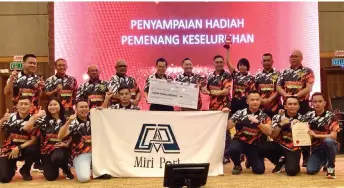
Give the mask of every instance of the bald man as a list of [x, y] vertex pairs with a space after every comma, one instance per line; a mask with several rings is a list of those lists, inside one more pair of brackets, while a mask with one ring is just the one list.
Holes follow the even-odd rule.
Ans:
[[[301, 52], [296, 50], [290, 54], [289, 61], [291, 66], [283, 71], [280, 75], [277, 84], [277, 90], [280, 95], [283, 96], [284, 100], [289, 96], [294, 96], [298, 98], [299, 102], [300, 108], [298, 112], [303, 115], [310, 111], [309, 100], [310, 93], [312, 89], [315, 79], [313, 71], [309, 68], [302, 65], [303, 56]], [[307, 162], [309, 155], [309, 147], [304, 147], [302, 152], [303, 156], [303, 167], [306, 167]]]
[[87, 73], [89, 77], [89, 80], [80, 86], [78, 90], [76, 98], [78, 99], [76, 100], [87, 100], [89, 104], [90, 109], [98, 107], [102, 105], [105, 99], [105, 95], [108, 90], [107, 85], [109, 84], [105, 81], [99, 79], [99, 70], [97, 65], [92, 65], [88, 67], [88, 71]]
[[116, 67], [115, 65], [116, 73], [116, 74], [112, 76], [112, 77], [109, 82], [108, 85], [109, 92], [112, 92], [114, 94], [112, 100], [112, 104], [116, 104], [119, 103], [118, 92], [119, 87], [122, 86], [126, 86], [130, 89], [131, 97], [131, 102], [134, 106], [138, 106], [138, 104], [141, 98], [140, 90], [135, 79], [133, 77], [127, 76], [127, 64], [125, 60], [121, 59], [116, 62]]

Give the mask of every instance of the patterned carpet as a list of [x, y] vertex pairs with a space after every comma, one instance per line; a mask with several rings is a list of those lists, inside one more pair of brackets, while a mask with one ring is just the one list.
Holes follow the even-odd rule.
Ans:
[[[344, 155], [337, 156], [336, 169], [336, 173], [337, 179], [331, 180], [325, 178], [325, 173], [321, 172], [317, 175], [311, 176], [305, 174], [305, 168], [303, 168], [300, 174], [295, 177], [289, 177], [284, 174], [286, 173], [276, 174], [272, 174], [271, 171], [273, 167], [269, 161], [266, 161], [266, 171], [264, 175], [253, 175], [250, 170], [246, 170], [240, 175], [231, 175], [232, 163], [225, 165], [224, 169], [226, 175], [217, 177], [209, 177], [207, 183], [206, 188], [238, 187], [253, 188], [297, 188], [301, 187], [306, 188], [344, 188]], [[93, 180], [87, 183], [80, 184], [75, 180], [65, 180], [61, 175], [60, 180], [52, 182], [45, 181], [43, 174], [34, 172], [32, 173], [34, 180], [29, 182], [24, 182], [18, 172], [13, 180], [13, 181], [7, 184], [1, 184], [0, 188], [15, 187], [26, 188], [30, 187], [41, 188], [50, 188], [54, 187], [61, 188], [90, 187], [128, 188], [161, 188], [162, 187], [163, 178], [113, 178], [109, 180]]]

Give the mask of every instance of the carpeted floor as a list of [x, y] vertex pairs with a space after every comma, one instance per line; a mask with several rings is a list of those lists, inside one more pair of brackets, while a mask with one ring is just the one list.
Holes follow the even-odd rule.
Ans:
[[[344, 188], [344, 155], [337, 156], [336, 169], [336, 174], [337, 178], [335, 180], [325, 179], [325, 173], [321, 171], [318, 175], [311, 176], [305, 174], [305, 168], [303, 168], [300, 174], [295, 177], [289, 177], [284, 174], [286, 173], [276, 174], [272, 174], [271, 171], [273, 167], [269, 161], [266, 161], [266, 171], [264, 175], [255, 175], [251, 173], [251, 170], [246, 170], [240, 175], [231, 175], [232, 163], [225, 165], [224, 169], [226, 175], [217, 177], [209, 177], [206, 187], [211, 188], [239, 187], [248, 188], [298, 188], [302, 187], [309, 188]], [[109, 180], [93, 180], [87, 183], [80, 184], [75, 180], [66, 180], [61, 176], [59, 180], [52, 182], [46, 181], [41, 173], [32, 172], [34, 180], [29, 182], [24, 182], [18, 172], [11, 183], [0, 185], [1, 188], [13, 187], [22, 188], [30, 187], [41, 188], [48, 188], [55, 187], [59, 188], [78, 187], [97, 187], [101, 188], [105, 187], [118, 188], [158, 188], [162, 187], [163, 178], [113, 178]]]

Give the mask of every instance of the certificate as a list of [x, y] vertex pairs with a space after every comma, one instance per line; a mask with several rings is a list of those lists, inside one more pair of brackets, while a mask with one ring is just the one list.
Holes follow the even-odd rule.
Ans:
[[293, 142], [294, 146], [310, 146], [311, 144], [311, 139], [309, 134], [307, 133], [309, 129], [309, 127], [308, 123], [304, 123], [300, 122], [298, 123], [294, 123], [296, 124], [292, 125], [292, 132]]
[[150, 85], [148, 95], [148, 103], [175, 106], [187, 108], [197, 109], [199, 93], [199, 89], [195, 84], [179, 82], [174, 81], [168, 82], [166, 80], [158, 79], [150, 79]]

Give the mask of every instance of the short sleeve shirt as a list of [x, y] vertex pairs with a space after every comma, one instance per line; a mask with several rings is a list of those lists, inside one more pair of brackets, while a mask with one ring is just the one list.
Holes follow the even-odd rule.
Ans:
[[140, 108], [134, 105], [130, 104], [130, 106], [123, 106], [119, 103], [115, 104], [114, 104], [108, 107], [111, 109], [116, 109], [131, 110], [140, 110]]
[[[279, 72], [273, 69], [269, 72], [265, 72], [264, 70], [258, 73], [257, 74], [255, 77], [255, 83], [257, 91], [258, 91], [263, 99], [267, 99], [271, 96], [275, 94], [277, 92], [276, 87], [278, 78], [280, 74]], [[261, 106], [265, 110], [270, 110], [274, 112], [277, 110], [278, 110], [278, 106], [281, 104], [280, 97], [278, 97], [274, 99], [269, 103]]]
[[[279, 77], [277, 84], [282, 87], [285, 91], [287, 93], [291, 95], [295, 95], [296, 94], [303, 89], [306, 88], [306, 84], [313, 84], [315, 79], [313, 71], [309, 68], [301, 66], [295, 69], [289, 68], [288, 68], [283, 71]], [[298, 100], [302, 101], [310, 99], [309, 98], [309, 94], [306, 95]]]
[[252, 76], [248, 73], [245, 74], [235, 71], [232, 73], [233, 81], [233, 91], [232, 98], [235, 99], [240, 99], [238, 100], [246, 99], [247, 96], [249, 92], [250, 91], [255, 89], [254, 78], [253, 76]]
[[76, 97], [77, 100], [83, 99], [88, 101], [89, 103], [90, 109], [98, 107], [102, 105], [105, 99], [106, 92], [108, 92], [108, 83], [105, 81], [101, 80], [97, 80], [93, 81], [89, 80], [83, 84], [82, 83], [78, 89]]
[[16, 78], [13, 82], [13, 97], [12, 102], [14, 107], [13, 112], [17, 111], [16, 106], [20, 97], [23, 96], [30, 97], [32, 101], [33, 105], [31, 109], [30, 108], [30, 113], [33, 114], [37, 112], [39, 107], [39, 103], [40, 91], [41, 91], [37, 86], [38, 82], [40, 81], [40, 77], [34, 74], [25, 74], [22, 70], [18, 75], [17, 80]]
[[74, 120], [73, 120], [70, 125], [69, 127], [70, 135], [72, 138], [72, 150], [71, 154], [72, 158], [74, 158], [82, 154], [91, 152], [91, 126], [89, 117], [87, 121], [84, 121], [78, 118]]
[[62, 77], [58, 75], [53, 75], [46, 80], [45, 84], [46, 88], [46, 92], [50, 92], [57, 88], [57, 87], [60, 83], [62, 86], [62, 90], [61, 90], [57, 93], [51, 97], [59, 98], [60, 99], [63, 106], [67, 109], [72, 109], [72, 108], [75, 103], [75, 99], [76, 93], [78, 88], [76, 79], [74, 77], [66, 75]]
[[[281, 127], [281, 131], [279, 135], [276, 140], [281, 146], [287, 149], [292, 151], [296, 151], [300, 149], [300, 147], [296, 146], [293, 145], [293, 141], [291, 124], [292, 123], [288, 123]], [[280, 125], [282, 121], [284, 118], [288, 118], [289, 120], [289, 122], [293, 122], [291, 121], [296, 120], [302, 121], [303, 119], [301, 118], [303, 118], [301, 114], [297, 114], [295, 117], [291, 117], [285, 114], [279, 115], [281, 114], [278, 114], [274, 116], [272, 120], [272, 128], [274, 129], [279, 125]]]
[[[115, 94], [117, 93], [120, 86], [124, 85], [128, 87], [131, 93], [131, 99], [135, 100], [134, 99], [136, 98], [136, 94], [141, 91], [140, 90], [135, 79], [132, 77], [126, 75], [122, 76], [121, 76], [117, 74], [113, 76], [112, 77], [108, 83], [108, 89], [109, 91], [114, 93]], [[118, 103], [119, 101], [118, 97], [115, 95], [112, 99], [112, 103]]]
[[[232, 79], [231, 75], [227, 72], [223, 70], [219, 75], [218, 75], [214, 72], [210, 74], [208, 78], [207, 87], [209, 91], [214, 90], [222, 90], [226, 88], [229, 90], [229, 94], [232, 84]], [[210, 96], [210, 99], [209, 110], [221, 110], [226, 107], [230, 108], [230, 94], [226, 95], [228, 96]]]
[[235, 113], [234, 113], [230, 119], [232, 121], [236, 124], [236, 126], [238, 129], [235, 135], [234, 134], [234, 139], [236, 139], [240, 140], [249, 144], [256, 144], [259, 140], [260, 142], [260, 138], [266, 138], [258, 127], [258, 124], [254, 123], [253, 123], [248, 119], [250, 114], [251, 115], [255, 116], [258, 120], [264, 124], [271, 124], [271, 120], [270, 117], [260, 110], [259, 110], [255, 113], [250, 112], [249, 109], [245, 108], [246, 109], [239, 110]]
[[39, 118], [35, 123], [33, 133], [32, 132], [33, 135], [41, 138], [41, 154], [49, 154], [56, 149], [54, 145], [60, 142], [62, 141], [58, 139], [58, 134], [60, 129], [65, 123], [66, 122], [59, 119], [60, 120], [57, 120], [53, 118], [47, 119], [47, 117], [46, 116]]
[[0, 157], [7, 156], [11, 153], [12, 149], [30, 140], [32, 135], [28, 132], [23, 130], [22, 129], [26, 122], [30, 119], [31, 115], [29, 115], [24, 119], [22, 119], [19, 115], [19, 113], [15, 112], [17, 113], [12, 113], [10, 116], [9, 121], [8, 121], [1, 126], [6, 129], [4, 142], [1, 148], [0, 155]]
[[[336, 132], [340, 132], [339, 123], [334, 113], [333, 113], [329, 111], [325, 111], [321, 116], [317, 115], [315, 111], [310, 111], [304, 116], [304, 120], [309, 123], [310, 127], [310, 128], [315, 134], [324, 135], [329, 134], [333, 131]], [[322, 148], [323, 144], [322, 139], [314, 138], [312, 140], [312, 149]], [[337, 143], [338, 145], [339, 147], [339, 143]]]

